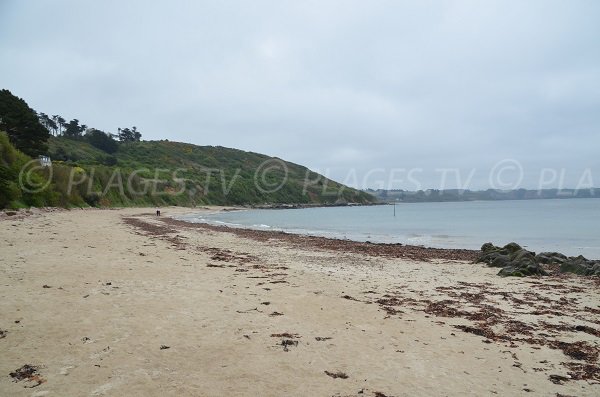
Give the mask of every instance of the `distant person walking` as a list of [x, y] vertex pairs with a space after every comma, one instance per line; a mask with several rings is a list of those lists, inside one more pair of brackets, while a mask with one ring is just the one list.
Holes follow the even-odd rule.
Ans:
[[156, 216], [160, 216], [161, 214], [160, 208], [159, 210], [157, 207], [156, 212]]

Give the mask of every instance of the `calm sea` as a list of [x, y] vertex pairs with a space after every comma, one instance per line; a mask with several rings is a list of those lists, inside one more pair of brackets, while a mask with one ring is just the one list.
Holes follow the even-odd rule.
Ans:
[[489, 241], [499, 246], [514, 241], [536, 252], [557, 251], [570, 255], [583, 255], [591, 259], [600, 259], [600, 199], [562, 199], [556, 200], [498, 201], [455, 202], [447, 203], [400, 203], [395, 206], [336, 207], [282, 210], [249, 210], [185, 216], [180, 219], [192, 222], [201, 222], [266, 230], [280, 230], [295, 233], [373, 242], [399, 243], [444, 248], [462, 248], [479, 249], [482, 244]]

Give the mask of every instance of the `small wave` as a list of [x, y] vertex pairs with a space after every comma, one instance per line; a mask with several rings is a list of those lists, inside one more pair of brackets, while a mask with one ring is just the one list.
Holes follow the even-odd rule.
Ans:
[[431, 236], [418, 235], [414, 237], [408, 237], [407, 240], [408, 243], [416, 245], [429, 244], [433, 241], [432, 240]]
[[213, 221], [209, 221], [209, 223], [221, 225], [223, 225], [235, 227], [243, 227], [244, 225], [236, 223], [227, 222], [215, 220], [211, 220]]

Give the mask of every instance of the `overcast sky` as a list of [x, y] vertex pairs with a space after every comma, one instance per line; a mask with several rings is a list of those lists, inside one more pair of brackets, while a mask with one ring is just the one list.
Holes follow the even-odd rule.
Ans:
[[359, 187], [432, 188], [468, 187], [474, 189], [493, 187], [589, 187], [590, 183], [600, 187], [600, 1], [321, 1], [46, 1], [0, 0], [0, 86], [25, 99], [37, 111], [74, 118], [99, 129], [116, 133], [117, 128], [136, 125], [146, 139], [167, 139], [203, 145], [219, 145], [263, 153], [305, 165], [334, 179]]

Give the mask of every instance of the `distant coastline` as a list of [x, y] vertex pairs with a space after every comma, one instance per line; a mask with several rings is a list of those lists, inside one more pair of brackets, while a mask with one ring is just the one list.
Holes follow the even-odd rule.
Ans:
[[297, 203], [295, 204], [279, 203], [256, 205], [251, 205], [243, 206], [239, 209], [304, 209], [311, 208], [334, 207], [347, 207], [370, 206], [386, 205], [390, 203], [383, 202], [365, 203], [357, 203], [350, 202], [346, 203]]
[[453, 202], [478, 201], [532, 200], [561, 199], [600, 198], [600, 188], [587, 188], [577, 189], [529, 189], [499, 190], [491, 189], [474, 191], [470, 190], [452, 189], [443, 189], [445, 190], [432, 189], [413, 191], [404, 190], [366, 189], [365, 192], [370, 194], [377, 198], [379, 202], [387, 203], [402, 202], [412, 203], [425, 202]]

